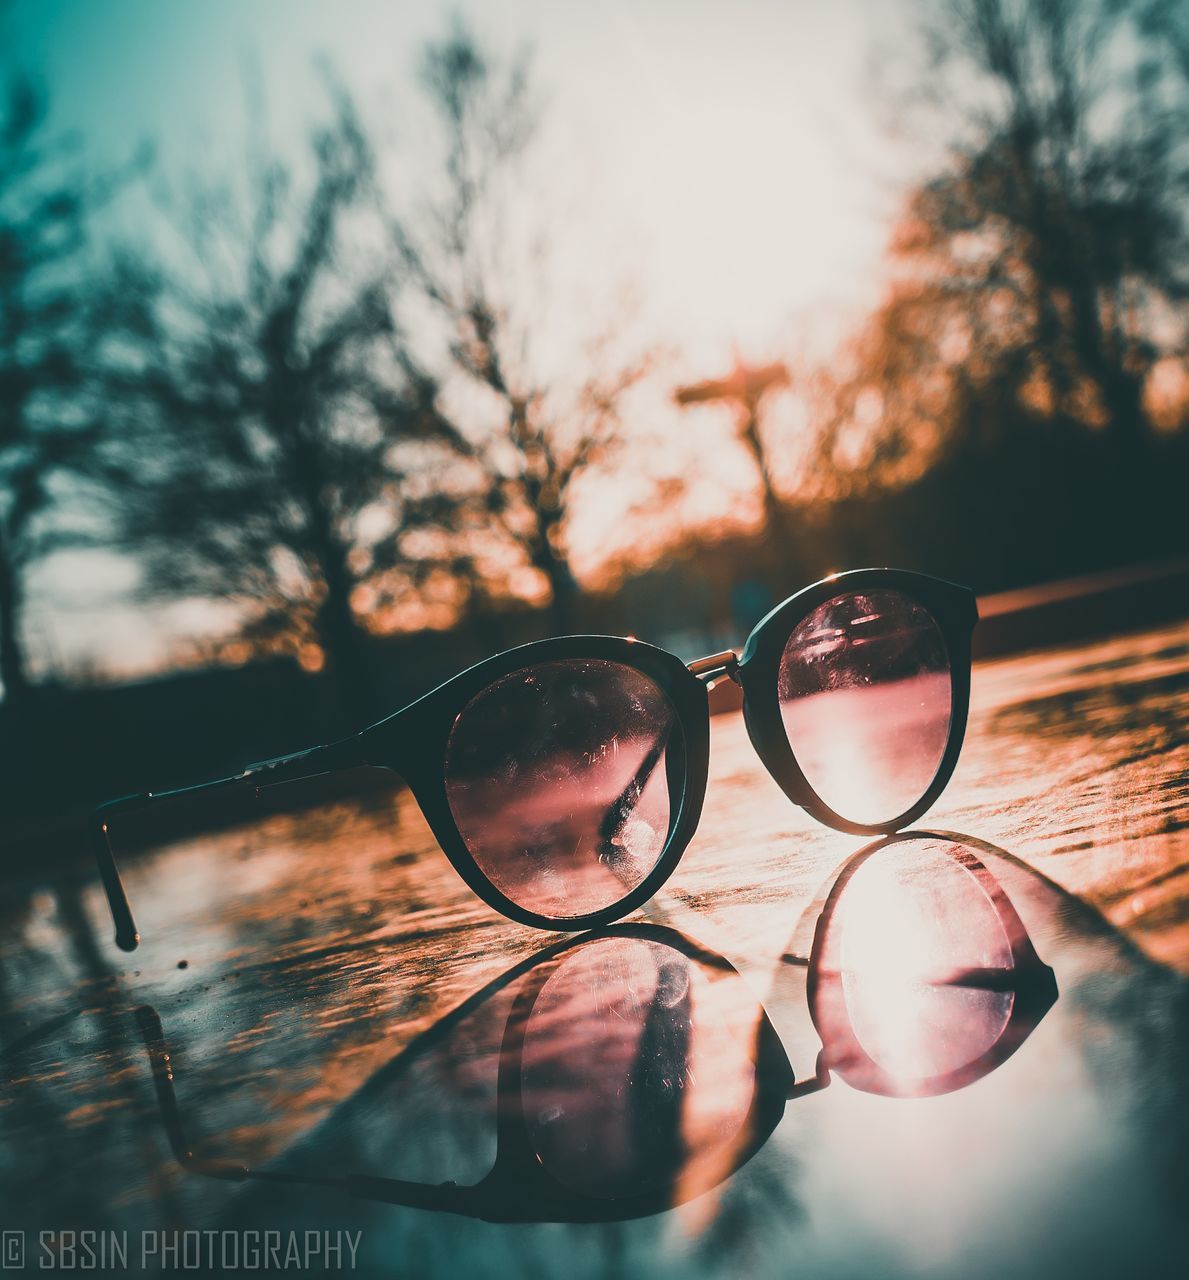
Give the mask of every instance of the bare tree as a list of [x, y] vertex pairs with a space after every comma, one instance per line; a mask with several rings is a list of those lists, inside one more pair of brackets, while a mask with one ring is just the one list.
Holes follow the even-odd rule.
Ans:
[[96, 295], [86, 265], [88, 214], [110, 186], [87, 180], [76, 145], [47, 131], [47, 95], [29, 79], [17, 74], [8, 82], [0, 120], [0, 674], [6, 698], [14, 708], [25, 701], [30, 687], [22, 624], [26, 578], [34, 563], [82, 533], [77, 518], [72, 529], [62, 517], [62, 495], [71, 491], [77, 506], [102, 422], [90, 389]]
[[368, 681], [368, 655], [361, 641], [369, 613], [413, 586], [413, 573], [400, 557], [399, 542], [410, 526], [439, 511], [430, 495], [416, 496], [408, 475], [434, 469], [436, 456], [462, 446], [435, 408], [436, 386], [411, 361], [395, 330], [390, 303], [397, 284], [390, 255], [371, 250], [362, 269], [352, 266], [349, 245], [360, 241], [371, 195], [371, 152], [348, 100], [339, 93], [333, 117], [312, 135], [313, 181], [303, 189], [287, 166], [258, 141], [251, 158], [247, 203], [227, 188], [203, 187], [189, 199], [184, 227], [198, 261], [189, 272], [126, 263], [120, 302], [130, 336], [127, 381], [148, 414], [114, 448], [127, 501], [127, 539], [145, 563], [151, 592], [229, 599], [243, 620], [235, 641], [261, 651], [295, 652], [308, 666], [326, 663], [352, 703], [362, 702]]
[[1158, 363], [1185, 359], [1189, 253], [1189, 169], [1184, 142], [1189, 121], [1189, 23], [1184, 6], [1164, 0], [942, 0], [925, 6], [924, 37], [931, 57], [925, 76], [928, 116], [950, 141], [948, 164], [912, 193], [891, 248], [897, 276], [887, 298], [851, 346], [849, 373], [835, 383], [825, 436], [828, 451], [837, 451], [865, 416], [874, 426], [863, 470], [912, 474], [947, 432], [964, 430], [971, 400], [996, 398], [1004, 413], [1083, 423], [1109, 432], [1122, 463], [1137, 464], [1151, 438], [1144, 391]]
[[[480, 401], [474, 413], [453, 415], [472, 452], [462, 530], [470, 564], [499, 563], [501, 547], [538, 574], [548, 592], [554, 627], [571, 629], [577, 595], [568, 525], [574, 488], [587, 472], [611, 461], [622, 440], [624, 398], [652, 366], [652, 352], [624, 359], [615, 353], [615, 326], [594, 334], [573, 359], [588, 371], [565, 389], [533, 359], [534, 340], [540, 338], [546, 322], [507, 281], [504, 264], [508, 191], [522, 213], [533, 201], [517, 170], [529, 149], [536, 117], [524, 58], [503, 65], [491, 58], [464, 27], [456, 26], [450, 35], [427, 46], [422, 79], [443, 132], [445, 153], [441, 191], [420, 221], [393, 224], [394, 237], [400, 253], [437, 318], [445, 323], [452, 371]], [[476, 569], [478, 595], [490, 589]]]

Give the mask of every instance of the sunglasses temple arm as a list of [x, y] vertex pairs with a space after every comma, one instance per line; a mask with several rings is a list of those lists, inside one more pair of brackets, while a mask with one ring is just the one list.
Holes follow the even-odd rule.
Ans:
[[116, 860], [111, 845], [108, 833], [107, 818], [117, 813], [139, 806], [144, 797], [134, 796], [108, 802], [94, 811], [89, 824], [89, 837], [114, 923], [116, 945], [125, 952], [134, 951], [139, 945], [140, 937]]
[[173, 1064], [165, 1042], [163, 1026], [157, 1011], [152, 1006], [144, 1005], [135, 1009], [134, 1014], [149, 1058], [159, 1109], [172, 1153], [179, 1164], [189, 1171], [228, 1181], [243, 1182], [253, 1175], [248, 1168], [233, 1162], [206, 1159], [193, 1156], [185, 1131], [175, 1091]]
[[121, 950], [133, 952], [140, 944], [140, 937], [110, 840], [109, 821], [116, 816], [146, 810], [163, 801], [199, 796], [246, 783], [254, 784], [258, 792], [263, 788], [312, 777], [365, 763], [357, 739], [352, 738], [251, 764], [236, 774], [204, 783], [165, 791], [140, 793], [115, 799], [99, 806], [92, 815], [90, 822], [90, 840], [115, 926], [115, 942]]
[[483, 1217], [480, 1208], [482, 1199], [478, 1187], [462, 1186], [449, 1182], [436, 1185], [365, 1175], [349, 1175], [335, 1181], [337, 1185], [354, 1197], [376, 1202], [474, 1217]]
[[474, 1189], [449, 1183], [437, 1186], [367, 1176], [313, 1177], [268, 1170], [257, 1171], [234, 1161], [196, 1157], [191, 1149], [176, 1094], [174, 1065], [166, 1044], [162, 1022], [153, 1006], [143, 1005], [135, 1009], [135, 1017], [149, 1058], [160, 1114], [172, 1154], [179, 1165], [187, 1171], [224, 1181], [241, 1182], [256, 1180], [337, 1187], [356, 1197], [437, 1211], [463, 1213], [470, 1211], [475, 1200]]

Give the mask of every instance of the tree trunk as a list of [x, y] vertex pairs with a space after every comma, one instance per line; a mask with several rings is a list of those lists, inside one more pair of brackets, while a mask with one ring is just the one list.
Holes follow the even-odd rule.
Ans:
[[315, 618], [316, 638], [325, 656], [329, 675], [349, 720], [356, 729], [379, 717], [383, 710], [372, 705], [369, 660], [362, 631], [356, 619], [350, 600], [353, 584], [346, 553], [333, 527], [332, 516], [315, 485], [309, 485], [306, 497], [306, 511], [311, 547], [321, 572], [325, 594]]
[[532, 549], [532, 563], [546, 576], [550, 589], [549, 617], [551, 629], [555, 635], [571, 634], [576, 624], [576, 609], [578, 588], [567, 560], [555, 548], [552, 533], [558, 524], [543, 518], [538, 510], [535, 544]]
[[1098, 381], [1108, 419], [1109, 428], [1115, 441], [1117, 456], [1125, 467], [1139, 468], [1148, 461], [1149, 430], [1143, 403], [1143, 388], [1140, 379], [1124, 369], [1111, 369], [1100, 374]]
[[555, 635], [572, 634], [576, 627], [576, 607], [578, 595], [577, 585], [569, 569], [568, 565], [554, 557], [554, 571], [550, 574], [551, 596], [550, 614], [552, 627]]
[[26, 702], [30, 688], [26, 671], [20, 625], [21, 617], [21, 586], [10, 543], [0, 530], [0, 679], [3, 683], [5, 701], [15, 710]]
[[290, 474], [306, 517], [306, 549], [320, 571], [325, 594], [315, 617], [316, 639], [324, 655], [333, 690], [344, 711], [347, 728], [359, 729], [384, 712], [372, 705], [370, 673], [361, 631], [349, 600], [354, 583], [326, 495], [326, 460], [316, 437], [303, 420], [300, 409], [288, 392], [278, 395], [272, 418], [274, 437], [285, 442], [289, 453]]
[[1143, 406], [1143, 380], [1127, 367], [1126, 355], [1127, 337], [1119, 331], [1111, 337], [1104, 333], [1099, 294], [1092, 281], [1076, 277], [1069, 286], [1073, 301], [1074, 341], [1085, 371], [1097, 386], [1107, 418], [1108, 429], [1115, 442], [1118, 459], [1124, 467], [1138, 468], [1145, 460], [1148, 443], [1148, 425]]
[[378, 718], [386, 709], [372, 705], [372, 686], [364, 633], [356, 620], [350, 600], [352, 584], [343, 549], [327, 530], [319, 552], [326, 593], [317, 616], [318, 641], [326, 657], [329, 671], [349, 715], [358, 728]]

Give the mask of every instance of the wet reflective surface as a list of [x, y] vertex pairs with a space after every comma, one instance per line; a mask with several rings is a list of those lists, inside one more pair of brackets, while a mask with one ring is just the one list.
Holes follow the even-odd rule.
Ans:
[[179, 829], [132, 860], [127, 878], [146, 941], [132, 958], [115, 951], [100, 894], [91, 882], [9, 885], [0, 976], [4, 1226], [44, 1229], [252, 1226], [363, 1230], [359, 1269], [372, 1275], [1174, 1275], [1185, 1253], [1187, 1004], [1186, 805], [1189, 633], [1182, 629], [976, 667], [971, 729], [962, 764], [924, 834], [873, 844], [822, 829], [789, 805], [755, 760], [735, 716], [714, 720], [712, 778], [702, 827], [667, 892], [629, 927], [560, 942], [492, 916], [458, 880], [405, 796], [374, 778], [255, 819], [230, 813], [207, 832]]

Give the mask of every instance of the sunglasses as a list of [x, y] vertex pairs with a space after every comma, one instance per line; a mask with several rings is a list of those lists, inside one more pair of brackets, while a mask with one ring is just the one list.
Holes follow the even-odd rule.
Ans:
[[768, 772], [791, 800], [830, 828], [857, 834], [890, 834], [913, 822], [935, 802], [953, 773], [964, 736], [969, 700], [971, 639], [978, 612], [971, 590], [914, 572], [863, 568], [827, 578], [788, 598], [755, 626], [740, 655], [730, 649], [687, 664], [665, 650], [626, 637], [574, 636], [532, 643], [493, 657], [463, 672], [397, 713], [343, 740], [248, 766], [231, 777], [183, 789], [121, 798], [98, 808], [92, 822], [94, 848], [122, 950], [134, 950], [140, 940], [108, 836], [112, 817], [174, 798], [196, 799], [231, 788], [255, 796], [271, 785], [364, 766], [392, 769], [405, 780], [440, 846], [465, 882], [487, 904], [517, 922], [544, 929], [581, 930], [614, 922], [651, 898], [669, 878], [698, 826], [710, 762], [708, 683], [729, 678], [741, 687], [747, 733]]

